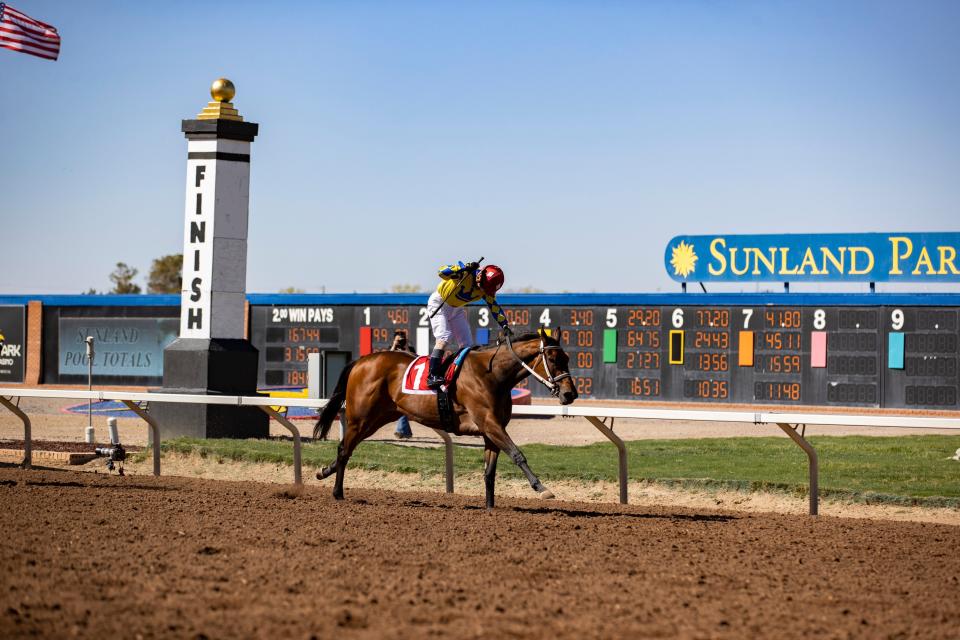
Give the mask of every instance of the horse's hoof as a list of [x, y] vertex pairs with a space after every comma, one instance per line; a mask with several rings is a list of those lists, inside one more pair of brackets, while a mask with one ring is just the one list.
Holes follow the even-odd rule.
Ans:
[[331, 476], [335, 473], [335, 469], [328, 467], [321, 467], [316, 474], [316, 478], [319, 480], [324, 480]]
[[539, 493], [539, 497], [542, 499], [554, 499], [555, 495], [549, 490], [548, 489], [544, 489], [543, 491]]
[[339, 501], [343, 501], [344, 499], [344, 494], [342, 493], [334, 493], [333, 496], [335, 500]]

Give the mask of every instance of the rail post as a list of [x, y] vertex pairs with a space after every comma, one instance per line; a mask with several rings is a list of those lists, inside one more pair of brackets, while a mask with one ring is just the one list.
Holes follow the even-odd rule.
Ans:
[[6, 397], [0, 396], [0, 401], [6, 408], [19, 417], [23, 424], [24, 428], [24, 458], [22, 464], [23, 469], [28, 469], [32, 467], [32, 453], [31, 430], [31, 423], [29, 417], [16, 405]]
[[805, 451], [808, 457], [809, 493], [809, 514], [812, 516], [818, 516], [818, 478], [819, 474], [818, 461], [818, 457], [816, 451], [804, 437], [798, 433], [795, 427], [785, 423], [776, 423], [780, 428], [797, 444]]
[[261, 405], [260, 407], [267, 415], [275, 420], [290, 431], [293, 441], [293, 453], [294, 483], [297, 485], [302, 485], [301, 437], [298, 429], [283, 416], [270, 406]]
[[453, 447], [452, 439], [449, 434], [443, 430], [434, 428], [433, 430], [437, 433], [444, 442], [445, 448], [445, 473], [446, 493], [454, 493]]
[[160, 476], [160, 433], [159, 426], [151, 416], [134, 401], [122, 399], [121, 400], [125, 406], [147, 422], [150, 429], [153, 453], [153, 475]]
[[620, 504], [628, 504], [628, 471], [627, 454], [624, 442], [613, 432], [612, 427], [614, 418], [611, 417], [611, 423], [609, 427], [602, 421], [596, 417], [592, 416], [585, 416], [588, 421], [612, 442], [614, 443], [618, 450], [619, 464], [619, 476]]

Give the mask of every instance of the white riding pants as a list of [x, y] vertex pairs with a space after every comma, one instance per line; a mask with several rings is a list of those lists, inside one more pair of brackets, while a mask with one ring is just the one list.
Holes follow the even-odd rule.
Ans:
[[440, 309], [430, 320], [432, 330], [435, 340], [450, 343], [452, 339], [462, 348], [474, 345], [472, 333], [464, 307], [456, 307], [445, 304], [439, 293], [435, 291], [428, 300], [427, 309], [428, 315], [432, 315], [439, 306]]

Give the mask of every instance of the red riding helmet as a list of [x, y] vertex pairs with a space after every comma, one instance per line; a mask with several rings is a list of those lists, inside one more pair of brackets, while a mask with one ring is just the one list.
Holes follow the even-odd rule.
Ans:
[[481, 269], [480, 276], [480, 286], [488, 295], [493, 296], [503, 286], [504, 280], [504, 275], [502, 270], [496, 265], [487, 265]]

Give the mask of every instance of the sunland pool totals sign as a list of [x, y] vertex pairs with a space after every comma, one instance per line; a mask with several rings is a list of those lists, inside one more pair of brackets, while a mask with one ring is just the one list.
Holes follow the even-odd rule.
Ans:
[[792, 281], [823, 282], [960, 282], [960, 232], [939, 233], [892, 233], [676, 236], [668, 243], [665, 253], [665, 266], [670, 277], [677, 281], [724, 282]]

